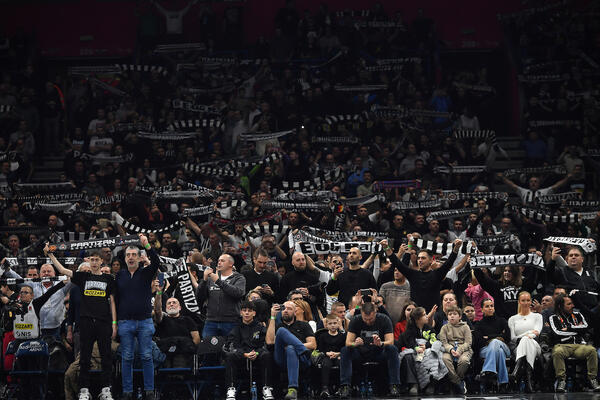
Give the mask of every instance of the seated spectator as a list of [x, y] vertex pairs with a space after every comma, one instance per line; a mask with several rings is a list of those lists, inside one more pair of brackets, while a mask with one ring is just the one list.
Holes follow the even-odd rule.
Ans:
[[448, 369], [448, 376], [450, 380], [456, 387], [456, 393], [462, 395], [466, 394], [466, 386], [464, 380], [465, 375], [470, 363], [473, 352], [472, 347], [472, 339], [471, 330], [467, 324], [461, 320], [462, 312], [457, 306], [451, 306], [446, 310], [449, 321], [441, 329], [439, 336], [445, 350], [443, 357], [443, 361]]
[[416, 303], [412, 301], [408, 301], [403, 308], [401, 315], [399, 320], [394, 327], [394, 339], [398, 342], [400, 335], [406, 331], [407, 324], [410, 319], [410, 313], [417, 307]]
[[555, 313], [550, 317], [551, 335], [554, 346], [552, 350], [552, 359], [557, 380], [556, 387], [556, 393], [564, 393], [566, 390], [566, 377], [565, 360], [569, 357], [574, 357], [578, 359], [585, 359], [587, 362], [587, 374], [589, 385], [595, 392], [600, 392], [600, 385], [597, 380], [598, 366], [598, 355], [594, 347], [586, 343], [584, 336], [589, 330], [588, 323], [582, 314], [573, 310], [574, 306], [573, 302], [569, 296], [559, 296], [555, 301]]
[[538, 338], [543, 327], [543, 320], [541, 314], [535, 313], [531, 311], [531, 296], [529, 292], [524, 291], [519, 293], [518, 298], [518, 313], [514, 315], [507, 321], [511, 332], [511, 346], [515, 355], [516, 362], [511, 377], [518, 381], [521, 376], [525, 374], [525, 390], [529, 393], [533, 392], [532, 373], [534, 367], [535, 359], [541, 355], [541, 348], [538, 342]]
[[288, 380], [288, 391], [285, 397], [286, 400], [293, 400], [297, 399], [299, 370], [301, 366], [308, 367], [310, 364], [310, 352], [316, 349], [316, 341], [313, 330], [307, 322], [296, 320], [296, 304], [292, 301], [286, 301], [283, 306], [281, 323], [276, 326], [275, 317], [281, 308], [278, 304], [274, 304], [271, 309], [271, 316], [268, 327], [266, 337], [266, 341], [267, 345], [275, 345], [274, 356], [276, 364], [287, 370]]
[[496, 316], [493, 300], [485, 298], [482, 303], [483, 318], [475, 323], [474, 338], [475, 348], [479, 348], [479, 355], [484, 361], [481, 373], [484, 382], [493, 380], [500, 384], [506, 384], [509, 380], [506, 365], [506, 360], [511, 354], [507, 344], [510, 342], [510, 330], [507, 322], [504, 318]]
[[242, 366], [243, 362], [248, 360], [257, 365], [257, 369], [262, 376], [263, 382], [262, 392], [263, 400], [273, 400], [272, 387], [272, 357], [270, 352], [266, 349], [265, 344], [266, 329], [264, 325], [255, 319], [256, 313], [255, 303], [249, 301], [244, 301], [241, 305], [241, 322], [237, 324], [229, 334], [227, 339], [228, 343], [228, 349], [225, 362], [226, 368], [226, 381], [229, 385], [226, 398], [228, 400], [236, 400], [236, 387], [238, 383], [237, 370]]
[[399, 396], [400, 390], [398, 352], [394, 345], [393, 330], [390, 318], [378, 313], [375, 306], [371, 301], [362, 305], [360, 314], [353, 317], [350, 323], [346, 339], [345, 347], [341, 350], [340, 367], [340, 397], [345, 398], [350, 397], [350, 387], [352, 375], [352, 364], [356, 361], [383, 361], [387, 362], [389, 390], [391, 396]]
[[336, 315], [330, 314], [325, 317], [326, 329], [320, 330], [316, 333], [317, 351], [320, 353], [319, 362], [321, 370], [321, 390], [320, 394], [321, 398], [326, 398], [330, 397], [330, 386], [329, 386], [331, 370], [332, 366], [339, 366], [340, 357], [341, 351], [345, 344], [346, 337], [346, 333], [341, 330], [341, 319]]
[[[457, 306], [457, 301], [456, 296], [453, 292], [448, 292], [442, 296], [442, 309], [435, 311], [434, 318], [434, 328], [438, 336], [443, 326], [447, 324], [449, 320], [448, 311], [451, 307]], [[461, 318], [471, 329], [472, 325], [470, 320], [461, 312]]]

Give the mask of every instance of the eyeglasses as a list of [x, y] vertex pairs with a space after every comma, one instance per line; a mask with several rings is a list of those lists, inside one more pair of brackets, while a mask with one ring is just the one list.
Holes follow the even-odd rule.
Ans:
[[24, 295], [22, 294], [29, 295], [27, 294], [32, 294], [32, 292], [28, 291], [20, 291], [19, 294]]

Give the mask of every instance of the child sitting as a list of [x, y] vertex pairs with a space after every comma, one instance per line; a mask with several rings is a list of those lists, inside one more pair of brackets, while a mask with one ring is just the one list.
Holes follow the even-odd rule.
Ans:
[[325, 319], [326, 329], [319, 330], [316, 335], [317, 346], [317, 350], [320, 354], [319, 361], [321, 365], [321, 398], [326, 398], [330, 396], [329, 389], [329, 382], [331, 367], [339, 364], [341, 348], [345, 346], [346, 334], [340, 331], [341, 323], [339, 317], [333, 314], [328, 314]]
[[443, 361], [448, 369], [448, 377], [455, 386], [457, 394], [466, 394], [466, 387], [464, 381], [464, 377], [469, 365], [473, 353], [472, 348], [472, 336], [470, 328], [465, 322], [461, 320], [462, 314], [461, 309], [456, 306], [451, 306], [447, 309], [448, 323], [441, 328], [439, 338], [444, 347]]

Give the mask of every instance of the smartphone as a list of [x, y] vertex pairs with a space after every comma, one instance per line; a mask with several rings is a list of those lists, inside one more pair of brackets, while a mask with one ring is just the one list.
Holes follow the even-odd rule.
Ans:
[[361, 289], [360, 293], [361, 293], [363, 300], [365, 303], [370, 302], [373, 300], [371, 299], [372, 291], [369, 289]]
[[164, 273], [162, 272], [161, 271], [158, 275], [158, 279], [159, 287], [163, 287], [164, 283]]

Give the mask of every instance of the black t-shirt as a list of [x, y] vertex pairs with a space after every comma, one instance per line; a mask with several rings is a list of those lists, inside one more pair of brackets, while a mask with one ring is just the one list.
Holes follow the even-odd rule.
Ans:
[[354, 316], [350, 322], [348, 329], [348, 331], [353, 333], [358, 337], [362, 338], [365, 344], [372, 344], [373, 340], [372, 338], [376, 333], [383, 342], [386, 334], [389, 333], [393, 333], [393, 327], [390, 318], [383, 314], [377, 313], [373, 325], [367, 325], [363, 320], [361, 315]]
[[275, 327], [278, 329], [282, 328], [286, 328], [303, 343], [306, 343], [306, 338], [308, 337], [315, 336], [314, 332], [308, 323], [304, 321], [299, 321], [295, 320], [290, 326], [282, 322]]
[[317, 348], [319, 351], [324, 353], [332, 351], [335, 352], [340, 352], [343, 347], [345, 346], [346, 334], [339, 331], [337, 335], [333, 336], [327, 331], [320, 334], [317, 338]]
[[115, 293], [115, 281], [112, 275], [106, 274], [97, 275], [87, 272], [75, 272], [71, 280], [73, 284], [78, 286], [81, 294], [80, 317], [86, 317], [99, 319], [108, 321], [112, 321], [112, 317], [110, 309], [110, 295]]
[[160, 323], [157, 327], [157, 335], [162, 339], [173, 337], [191, 337], [191, 331], [197, 331], [198, 329], [196, 325], [192, 319], [186, 316], [172, 317], [164, 315]]

